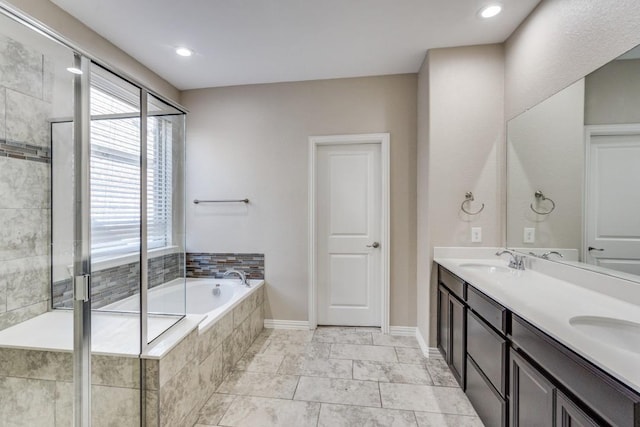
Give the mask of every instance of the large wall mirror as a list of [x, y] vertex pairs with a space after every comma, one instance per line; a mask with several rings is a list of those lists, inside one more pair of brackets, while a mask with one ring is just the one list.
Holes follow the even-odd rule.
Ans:
[[507, 246], [523, 252], [640, 282], [640, 50], [640, 45], [508, 122], [507, 143]]

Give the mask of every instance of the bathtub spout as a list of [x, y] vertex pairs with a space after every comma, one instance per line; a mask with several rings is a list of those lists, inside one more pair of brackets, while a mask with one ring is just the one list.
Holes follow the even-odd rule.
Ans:
[[228, 276], [232, 274], [236, 274], [240, 279], [242, 284], [248, 287], [250, 287], [249, 281], [248, 281], [244, 272], [234, 269], [229, 269], [231, 270], [227, 270], [224, 274], [224, 277]]

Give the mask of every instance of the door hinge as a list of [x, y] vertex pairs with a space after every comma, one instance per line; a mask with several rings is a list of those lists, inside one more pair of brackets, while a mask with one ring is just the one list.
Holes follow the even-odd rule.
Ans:
[[82, 274], [74, 277], [74, 287], [73, 285], [74, 300], [78, 301], [82, 301], [86, 302], [89, 301], [90, 291], [90, 274]]

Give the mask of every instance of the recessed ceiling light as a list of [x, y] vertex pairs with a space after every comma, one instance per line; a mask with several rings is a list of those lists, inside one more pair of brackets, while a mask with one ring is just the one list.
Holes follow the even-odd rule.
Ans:
[[193, 51], [187, 48], [183, 47], [179, 47], [175, 49], [176, 54], [177, 54], [184, 57], [188, 57], [192, 55], [193, 53]]
[[71, 73], [79, 75], [83, 74], [82, 70], [78, 68], [74, 67], [70, 67], [66, 69], [68, 70], [67, 71]]
[[493, 5], [488, 5], [481, 9], [480, 14], [481, 17], [486, 18], [490, 18], [495, 16], [499, 14], [502, 10], [502, 6], [497, 4], [491, 4]]

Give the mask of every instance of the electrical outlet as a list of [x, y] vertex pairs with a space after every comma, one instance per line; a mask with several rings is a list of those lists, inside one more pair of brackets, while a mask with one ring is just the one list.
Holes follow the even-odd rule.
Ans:
[[526, 243], [535, 243], [535, 228], [528, 228], [524, 227], [524, 233], [523, 242]]
[[471, 242], [474, 243], [478, 243], [482, 242], [482, 231], [481, 227], [472, 227], [471, 230]]

